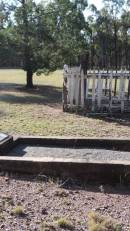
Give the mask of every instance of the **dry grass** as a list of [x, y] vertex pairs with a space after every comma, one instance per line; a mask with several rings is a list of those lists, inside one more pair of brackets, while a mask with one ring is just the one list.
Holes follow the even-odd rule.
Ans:
[[11, 214], [15, 216], [24, 216], [25, 215], [24, 210], [22, 206], [16, 206], [16, 207], [12, 209]]
[[56, 223], [58, 226], [59, 227], [65, 230], [65, 229], [70, 230], [74, 230], [74, 226], [68, 219], [64, 218], [61, 218], [57, 220]]
[[72, 114], [62, 113], [62, 105], [61, 101], [62, 97], [61, 93], [62, 91], [62, 71], [58, 71], [48, 76], [43, 76], [38, 77], [34, 76], [34, 84], [39, 87], [32, 91], [28, 91], [23, 88], [26, 82], [25, 73], [21, 70], [1, 70], [0, 73], [0, 131], [8, 133], [15, 135], [21, 134], [22, 135], [48, 135], [81, 136], [87, 136], [91, 137], [96, 136], [104, 137], [108, 136], [119, 137], [130, 137], [130, 119], [126, 117], [127, 118], [119, 119], [114, 121], [110, 121], [106, 119], [87, 117]]
[[42, 222], [40, 226], [40, 231], [56, 231], [56, 229], [55, 224], [52, 223]]
[[94, 212], [90, 212], [88, 216], [88, 231], [120, 231], [122, 230], [121, 225], [119, 225], [116, 221], [111, 218], [106, 217]]

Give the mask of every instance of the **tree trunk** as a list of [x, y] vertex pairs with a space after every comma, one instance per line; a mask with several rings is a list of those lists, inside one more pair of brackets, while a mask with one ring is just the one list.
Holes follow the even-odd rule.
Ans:
[[33, 88], [34, 87], [33, 84], [33, 72], [29, 70], [27, 72], [27, 82], [26, 87], [29, 88]]

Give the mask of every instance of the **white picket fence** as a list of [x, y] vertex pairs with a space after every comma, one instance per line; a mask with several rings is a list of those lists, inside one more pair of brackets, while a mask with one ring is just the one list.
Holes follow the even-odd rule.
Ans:
[[121, 70], [117, 72], [115, 71], [103, 71], [89, 70], [85, 76], [83, 70], [79, 67], [68, 68], [66, 64], [64, 67], [64, 71], [63, 75], [64, 79], [63, 84], [63, 109], [66, 110], [73, 108], [80, 108], [84, 109], [89, 112], [106, 112], [119, 111], [123, 113], [125, 111], [130, 111], [130, 102], [129, 98], [130, 84], [130, 73], [125, 70]]

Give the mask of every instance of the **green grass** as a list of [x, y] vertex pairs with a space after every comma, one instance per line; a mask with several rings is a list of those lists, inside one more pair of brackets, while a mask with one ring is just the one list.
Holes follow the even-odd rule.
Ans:
[[48, 76], [40, 75], [42, 76], [34, 76], [34, 84], [39, 87], [34, 90], [26, 90], [22, 87], [26, 84], [26, 79], [25, 72], [21, 70], [0, 70], [0, 131], [15, 135], [51, 135], [78, 136], [99, 136], [128, 137], [130, 134], [130, 123], [129, 118], [123, 118], [123, 121], [117, 120], [114, 122], [110, 122], [105, 119], [95, 118], [90, 118], [73, 114], [63, 113], [62, 108], [62, 82], [63, 80], [62, 75], [62, 71], [57, 71], [53, 73]]

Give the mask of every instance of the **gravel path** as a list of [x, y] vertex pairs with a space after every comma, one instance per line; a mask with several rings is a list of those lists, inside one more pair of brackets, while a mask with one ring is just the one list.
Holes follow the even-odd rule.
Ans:
[[47, 157], [62, 158], [66, 158], [83, 159], [87, 161], [87, 162], [92, 161], [96, 161], [96, 160], [100, 161], [105, 162], [113, 160], [130, 161], [130, 152], [123, 152], [111, 150], [98, 149], [82, 148], [77, 149], [73, 148], [65, 148], [51, 147], [33, 146], [20, 145], [18, 146], [12, 150], [11, 149], [10, 155], [20, 156], [29, 157]]
[[[83, 187], [76, 184], [72, 181], [65, 188], [61, 188], [61, 181], [44, 180], [47, 178], [45, 176], [40, 178], [39, 177], [23, 176], [13, 176], [15, 175], [6, 177], [2, 176], [0, 178], [0, 231], [41, 231], [41, 223], [46, 222], [50, 224], [54, 223], [57, 219], [62, 218], [68, 218], [74, 226], [74, 231], [87, 231], [87, 213], [93, 210], [99, 213], [113, 218], [122, 225], [122, 230], [125, 231], [129, 230], [128, 227], [130, 223], [130, 193], [129, 188], [114, 187], [106, 186], [102, 186], [103, 191], [99, 185], [95, 186], [91, 186], [87, 185]], [[15, 208], [19, 205], [23, 207], [25, 215], [23, 216], [13, 215], [11, 210]], [[62, 231], [63, 229], [57, 227], [56, 231]], [[49, 231], [53, 230], [50, 227]]]

